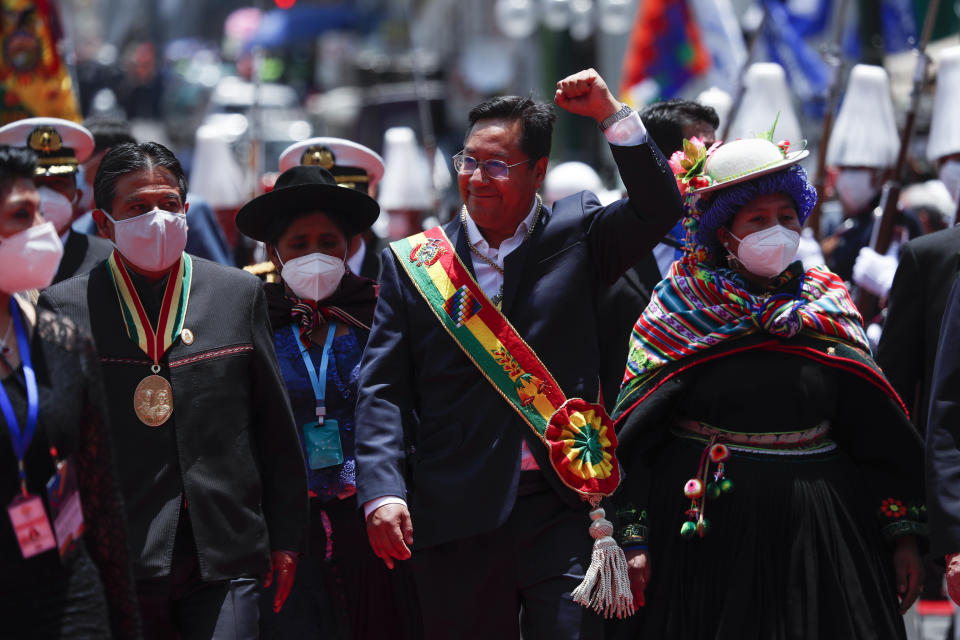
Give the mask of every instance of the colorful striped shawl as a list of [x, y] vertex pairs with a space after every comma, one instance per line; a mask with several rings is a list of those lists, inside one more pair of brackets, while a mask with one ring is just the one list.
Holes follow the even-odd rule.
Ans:
[[803, 331], [839, 339], [866, 352], [870, 351], [860, 315], [841, 279], [824, 267], [815, 267], [802, 273], [797, 262], [783, 275], [772, 293], [756, 294], [704, 264], [688, 264], [678, 260], [673, 265], [670, 274], [656, 286], [651, 301], [638, 320], [630, 338], [630, 348], [620, 396], [624, 397], [667, 364], [717, 345], [726, 340], [751, 334], [761, 330], [776, 336], [791, 337]]

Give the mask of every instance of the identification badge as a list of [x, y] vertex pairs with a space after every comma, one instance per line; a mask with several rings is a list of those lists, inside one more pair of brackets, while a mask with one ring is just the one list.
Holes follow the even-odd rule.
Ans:
[[54, 529], [61, 557], [63, 557], [73, 548], [84, 532], [84, 521], [75, 468], [70, 458], [57, 462], [57, 470], [47, 483], [48, 501], [54, 521]]
[[52, 549], [57, 546], [43, 502], [39, 496], [18, 496], [8, 507], [8, 513], [19, 543], [22, 554], [25, 559]]
[[315, 421], [303, 425], [303, 431], [309, 468], [313, 470], [317, 470], [342, 464], [344, 459], [340, 438], [338, 420], [326, 419], [321, 422]]

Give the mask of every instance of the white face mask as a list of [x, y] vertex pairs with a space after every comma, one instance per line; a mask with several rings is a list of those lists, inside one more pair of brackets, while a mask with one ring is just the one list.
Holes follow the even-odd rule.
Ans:
[[73, 203], [60, 193], [46, 186], [40, 186], [37, 190], [39, 197], [39, 210], [45, 221], [51, 222], [59, 233], [66, 231], [73, 219]]
[[960, 197], [960, 160], [949, 160], [940, 167], [938, 176], [941, 181], [946, 187], [953, 201], [957, 202]]
[[277, 256], [282, 266], [281, 277], [295, 295], [306, 300], [320, 301], [331, 295], [337, 288], [345, 273], [345, 264], [343, 259], [321, 253], [313, 253], [290, 260], [285, 263]]
[[737, 258], [749, 272], [756, 275], [770, 278], [780, 274], [793, 262], [798, 250], [801, 234], [778, 225], [746, 235], [743, 239], [737, 238], [733, 233], [729, 234], [740, 241], [736, 254]]
[[51, 283], [58, 269], [63, 252], [63, 245], [53, 223], [47, 222], [40, 225], [31, 227], [6, 238], [0, 239], [0, 290], [8, 294], [34, 289], [43, 289]]
[[869, 169], [844, 169], [839, 172], [836, 184], [837, 195], [848, 212], [858, 213], [868, 206], [879, 192], [873, 183], [873, 171]]
[[187, 224], [185, 214], [169, 212], [156, 208], [151, 211], [132, 218], [118, 221], [104, 211], [106, 217], [114, 223], [114, 245], [127, 261], [146, 272], [161, 272], [171, 267], [181, 256], [186, 245], [187, 235]]

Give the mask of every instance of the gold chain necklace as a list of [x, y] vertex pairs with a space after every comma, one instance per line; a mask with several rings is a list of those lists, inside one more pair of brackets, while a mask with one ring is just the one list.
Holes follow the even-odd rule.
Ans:
[[[463, 205], [461, 211], [461, 221], [467, 242], [468, 246], [472, 253], [494, 269], [502, 276], [504, 273], [503, 269], [495, 262], [481, 252], [470, 240], [467, 222], [467, 207]], [[533, 218], [524, 237], [522, 242], [524, 242], [530, 237], [538, 222], [541, 214], [542, 206], [542, 200], [539, 194], [535, 194], [537, 203]]]
[[[471, 252], [496, 271], [502, 278], [504, 275], [504, 270], [495, 262], [482, 253], [470, 240], [466, 217], [467, 219], [467, 207], [463, 205], [461, 211], [461, 222], [466, 240]], [[536, 196], [537, 204], [532, 221], [521, 243], [526, 241], [530, 237], [538, 222], [542, 211], [542, 200], [539, 194], [535, 194]], [[500, 309], [503, 297], [503, 284], [502, 281], [498, 292], [491, 300], [498, 309]]]

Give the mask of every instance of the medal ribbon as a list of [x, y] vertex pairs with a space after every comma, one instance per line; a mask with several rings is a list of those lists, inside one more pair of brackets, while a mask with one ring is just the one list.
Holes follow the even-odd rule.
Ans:
[[177, 338], [182, 330], [186, 314], [192, 279], [192, 258], [183, 252], [175, 270], [171, 273], [165, 288], [156, 331], [155, 331], [125, 266], [114, 251], [108, 259], [109, 272], [117, 293], [128, 337], [149, 357], [155, 367], [159, 367], [159, 360]]
[[27, 333], [21, 320], [19, 306], [15, 298], [11, 295], [10, 302], [10, 310], [13, 322], [15, 327], [27, 391], [28, 410], [26, 425], [21, 429], [11, 402], [2, 383], [0, 383], [0, 407], [9, 430], [14, 450], [18, 460], [18, 469], [22, 495], [27, 496], [26, 478], [24, 462], [25, 454], [34, 435], [38, 418], [38, 387], [30, 353]]

